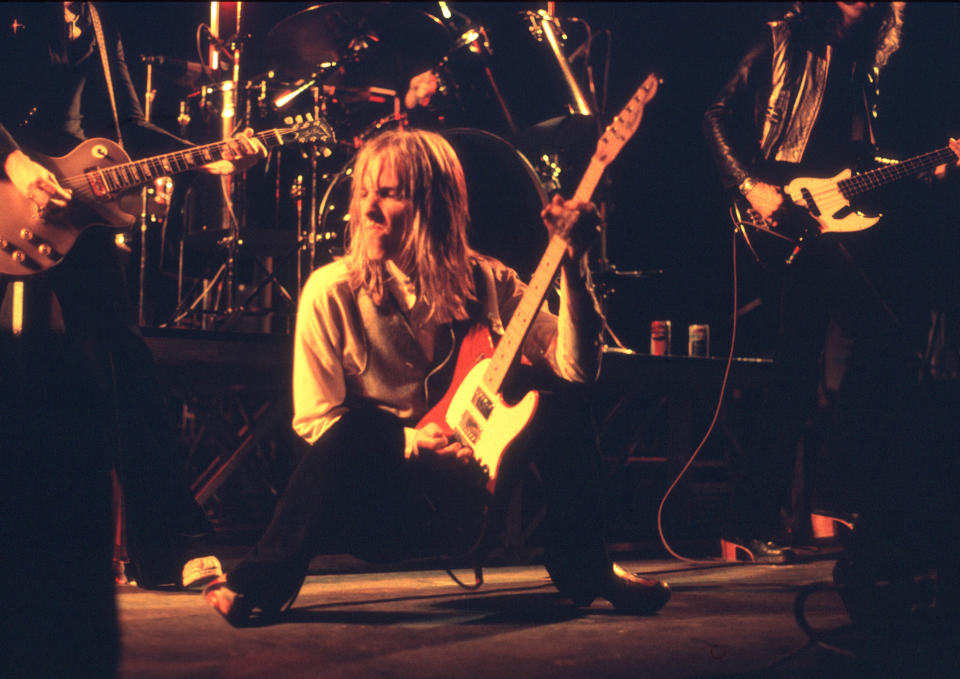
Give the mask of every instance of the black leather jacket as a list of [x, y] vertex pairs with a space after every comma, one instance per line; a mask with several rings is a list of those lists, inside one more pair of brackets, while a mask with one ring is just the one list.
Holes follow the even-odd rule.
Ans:
[[[760, 167], [764, 162], [777, 161], [797, 163], [801, 161], [822, 101], [833, 49], [824, 43], [810, 44], [796, 38], [789, 20], [768, 23], [769, 31], [742, 59], [735, 73], [705, 113], [703, 131], [718, 167], [724, 189], [737, 188], [746, 178], [763, 179]], [[870, 119], [875, 115], [878, 70], [874, 68], [860, 73], [864, 93], [862, 115], [857, 116], [866, 128], [863, 137], [875, 143]]]

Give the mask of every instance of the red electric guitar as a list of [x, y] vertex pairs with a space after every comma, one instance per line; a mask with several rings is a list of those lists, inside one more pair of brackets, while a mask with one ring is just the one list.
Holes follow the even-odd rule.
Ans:
[[[487, 326], [477, 326], [468, 333], [460, 347], [450, 388], [441, 400], [417, 423], [420, 428], [432, 422], [441, 426], [446, 434], [472, 450], [474, 457], [489, 476], [488, 489], [493, 490], [504, 451], [532, 419], [538, 403], [538, 392], [529, 392], [512, 407], [504, 401], [500, 391], [508, 372], [554, 279], [565, 254], [567, 243], [562, 236], [554, 234], [503, 336], [495, 348]], [[639, 126], [645, 106], [657, 93], [659, 78], [651, 74], [600, 138], [587, 170], [574, 195], [575, 200], [589, 201], [603, 173]]]

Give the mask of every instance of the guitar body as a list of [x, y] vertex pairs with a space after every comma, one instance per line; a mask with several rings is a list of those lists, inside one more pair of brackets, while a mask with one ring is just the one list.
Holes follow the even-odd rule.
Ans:
[[790, 263], [803, 245], [811, 239], [827, 233], [851, 233], [869, 229], [879, 221], [880, 215], [869, 215], [857, 210], [842, 190], [843, 182], [855, 176], [848, 168], [830, 178], [796, 177], [797, 165], [781, 164], [770, 170], [771, 183], [783, 186], [784, 204], [777, 216], [777, 226], [773, 227], [769, 222], [753, 210], [748, 201], [738, 194], [734, 197], [730, 211], [732, 222], [755, 258], [767, 267]]
[[[96, 226], [124, 229], [133, 226], [141, 212], [141, 188], [161, 176], [170, 176], [225, 159], [226, 140], [132, 161], [118, 144], [104, 138], [94, 138], [82, 142], [67, 155], [60, 157], [39, 156], [37, 161], [52, 172], [63, 187], [72, 190], [72, 197], [65, 208], [39, 211], [34, 203], [21, 195], [8, 181], [0, 181], [0, 197], [5, 210], [0, 215], [0, 274], [23, 276], [39, 273], [59, 263], [85, 229]], [[307, 113], [306, 120], [287, 128], [278, 128], [257, 133], [256, 138], [269, 150], [287, 143], [307, 143], [330, 149], [335, 142], [333, 130], [324, 118], [315, 119]]]
[[509, 406], [499, 393], [492, 393], [482, 382], [494, 351], [494, 346], [488, 328], [478, 325], [471, 330], [464, 339], [459, 350], [451, 386], [440, 401], [416, 425], [420, 428], [431, 422], [438, 424], [449, 437], [455, 437], [473, 450], [474, 458], [489, 475], [488, 490], [493, 491], [505, 450], [523, 430], [534, 416], [539, 398], [538, 392], [529, 392], [515, 405]]
[[[493, 491], [505, 450], [532, 420], [539, 401], [539, 394], [532, 390], [514, 405], [508, 405], [501, 396], [504, 380], [518, 358], [520, 349], [560, 267], [568, 247], [562, 225], [558, 225], [559, 232], [553, 235], [498, 345], [494, 347], [489, 331], [485, 326], [476, 326], [467, 335], [461, 344], [448, 393], [418, 422], [418, 429], [431, 422], [440, 426], [444, 432], [472, 450], [474, 458], [488, 475], [487, 489]], [[586, 202], [590, 200], [604, 170], [639, 126], [645, 105], [656, 93], [660, 79], [654, 74], [650, 74], [628, 103], [601, 136], [590, 163], [574, 195], [574, 199]], [[571, 223], [566, 225], [567, 230], [573, 227]]]
[[[74, 191], [74, 197], [65, 208], [39, 211], [34, 202], [25, 197], [8, 181], [2, 180], [0, 184], [0, 196], [4, 209], [0, 216], [0, 274], [23, 276], [39, 273], [59, 263], [86, 229], [97, 225], [123, 229], [133, 226], [140, 211], [140, 191], [135, 189], [119, 194], [108, 194], [98, 200], [91, 191]], [[52, 172], [62, 184], [66, 178], [80, 177], [89, 172], [129, 161], [127, 154], [115, 143], [106, 139], [95, 138], [83, 142], [64, 157], [37, 156], [37, 161]]]
[[794, 205], [801, 207], [818, 225], [819, 233], [845, 233], [862, 231], [874, 226], [881, 217], [867, 215], [854, 209], [847, 197], [842, 194], [838, 183], [853, 176], [850, 169], [846, 169], [831, 178], [819, 178], [803, 177], [792, 180], [785, 186], [784, 191]]

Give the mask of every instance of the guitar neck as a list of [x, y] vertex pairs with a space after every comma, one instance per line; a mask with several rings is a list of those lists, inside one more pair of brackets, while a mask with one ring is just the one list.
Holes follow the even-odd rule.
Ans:
[[[499, 343], [482, 378], [482, 382], [490, 393], [499, 393], [508, 372], [515, 360], [564, 258], [568, 244], [563, 236], [555, 234], [551, 238], [546, 250]], [[600, 137], [588, 167], [573, 196], [573, 200], [584, 204], [590, 200], [605, 170], [639, 126], [644, 107], [656, 93], [660, 78], [651, 73]]]
[[939, 149], [910, 158], [901, 162], [873, 169], [838, 182], [837, 186], [844, 195], [849, 198], [860, 195], [901, 179], [914, 176], [948, 162], [956, 162], [958, 156], [948, 147]]
[[[497, 345], [489, 365], [482, 378], [483, 383], [493, 394], [500, 391], [508, 371], [512, 365], [546, 296], [566, 253], [567, 243], [560, 235], [552, 236], [545, 252], [523, 296], [508, 325], [504, 335]], [[607, 164], [594, 157], [589, 166], [574, 195], [576, 200], [585, 202], [590, 200]]]
[[[122, 163], [99, 169], [95, 172], [102, 176], [108, 192], [120, 192], [127, 189], [147, 184], [159, 177], [177, 174], [194, 169], [215, 161], [223, 160], [227, 142], [223, 141], [198, 146], [140, 160]], [[283, 144], [283, 130], [275, 129], [262, 132], [255, 135], [268, 150]]]

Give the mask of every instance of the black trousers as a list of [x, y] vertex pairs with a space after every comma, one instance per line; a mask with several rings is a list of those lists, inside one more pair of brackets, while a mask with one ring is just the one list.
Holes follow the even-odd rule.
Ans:
[[804, 456], [812, 507], [823, 511], [860, 512], [877, 485], [876, 473], [894, 435], [912, 374], [906, 341], [897, 319], [863, 273], [838, 242], [826, 237], [811, 242], [787, 271], [783, 282], [780, 318], [772, 382], [761, 410], [758, 442], [750, 448], [733, 491], [723, 527], [725, 538], [774, 538], [783, 527], [780, 509], [788, 498], [801, 436], [817, 420], [825, 434], [819, 445], [804, 445]]
[[[304, 580], [311, 557], [340, 548], [371, 561], [441, 554], [470, 538], [484, 504], [477, 478], [462, 461], [450, 461], [427, 455], [405, 460], [402, 424], [395, 416], [375, 408], [348, 411], [310, 450], [292, 476], [264, 536], [228, 576], [229, 587], [257, 602], [278, 605], [294, 594]], [[563, 384], [557, 390], [542, 393], [536, 417], [507, 453], [498, 482], [494, 505], [501, 501], [526, 466], [533, 461], [543, 483], [546, 508], [544, 541], [546, 566], [559, 590], [577, 601], [594, 598], [611, 566], [604, 544], [597, 453], [580, 390]]]

